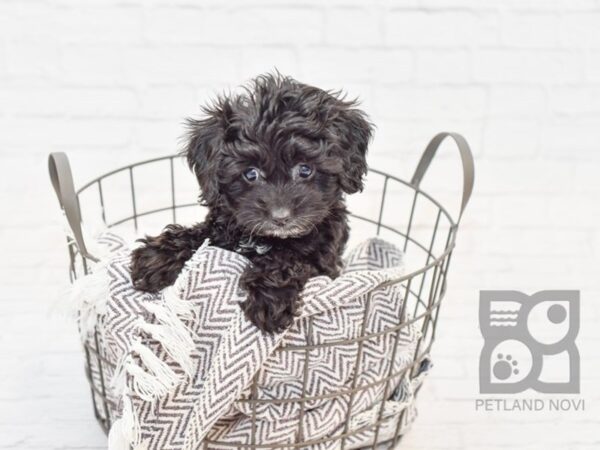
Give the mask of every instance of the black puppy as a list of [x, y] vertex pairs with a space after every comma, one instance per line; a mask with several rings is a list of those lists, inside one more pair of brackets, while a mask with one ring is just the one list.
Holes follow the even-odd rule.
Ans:
[[143, 246], [133, 251], [131, 269], [135, 287], [144, 291], [155, 292], [173, 283], [184, 264], [207, 237], [216, 246], [245, 254], [251, 261], [239, 284], [248, 296], [241, 306], [249, 320], [265, 332], [281, 331], [290, 325], [299, 308], [299, 294], [308, 278], [318, 275], [338, 277], [341, 266], [341, 256], [348, 237], [347, 213], [344, 202], [344, 193], [352, 194], [363, 188], [362, 179], [367, 169], [365, 158], [373, 127], [353, 101], [346, 101], [337, 93], [327, 92], [280, 75], [267, 74], [256, 78], [241, 94], [218, 99], [215, 104], [204, 109], [206, 117], [200, 120], [189, 120], [189, 142], [184, 153], [200, 184], [202, 201], [209, 211], [204, 222], [189, 228], [171, 224], [159, 236], [142, 239]]

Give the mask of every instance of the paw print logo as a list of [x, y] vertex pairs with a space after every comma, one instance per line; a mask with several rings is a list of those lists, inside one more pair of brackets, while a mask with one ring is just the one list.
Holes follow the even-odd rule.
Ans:
[[579, 327], [579, 291], [542, 291], [530, 296], [516, 291], [481, 291], [479, 320], [484, 342], [480, 357], [480, 393], [515, 393], [530, 389], [545, 393], [579, 393], [579, 354], [575, 342]]
[[497, 356], [497, 360], [493, 366], [492, 370], [495, 377], [500, 380], [504, 380], [508, 379], [513, 375], [518, 375], [519, 373], [518, 364], [517, 360], [512, 358], [512, 355], [509, 354], [505, 356], [500, 352]]

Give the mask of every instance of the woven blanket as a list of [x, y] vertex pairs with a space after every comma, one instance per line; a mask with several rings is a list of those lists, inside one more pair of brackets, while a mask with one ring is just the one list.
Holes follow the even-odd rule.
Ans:
[[403, 322], [402, 288], [396, 285], [372, 289], [403, 274], [403, 252], [381, 239], [370, 239], [349, 252], [342, 275], [333, 281], [324, 275], [310, 279], [303, 290], [301, 314], [287, 331], [271, 335], [261, 332], [245, 318], [238, 303], [245, 298], [237, 283], [249, 261], [242, 255], [205, 244], [188, 261], [174, 285], [155, 295], [134, 290], [128, 269], [130, 250], [121, 237], [105, 232], [98, 241], [105, 255], [92, 274], [78, 281], [75, 291], [80, 297], [79, 321], [83, 339], [98, 349], [104, 363], [101, 374], [96, 358], [90, 358], [92, 382], [105, 387], [109, 408], [103, 413], [110, 418], [109, 449], [167, 449], [231, 448], [233, 444], [276, 444], [282, 447], [300, 440], [313, 442], [309, 450], [335, 450], [341, 443], [332, 437], [346, 433], [345, 448], [356, 448], [404, 433], [415, 417], [414, 394], [423, 376], [396, 375], [411, 366], [419, 333], [413, 326], [402, 327], [398, 332], [382, 334], [358, 343], [328, 345], [307, 350], [302, 346], [326, 344], [384, 331]]

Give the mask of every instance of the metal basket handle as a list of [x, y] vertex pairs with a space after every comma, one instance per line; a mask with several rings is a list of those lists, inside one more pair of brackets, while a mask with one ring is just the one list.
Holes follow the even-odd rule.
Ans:
[[412, 178], [411, 183], [415, 188], [418, 188], [422, 179], [425, 174], [439, 147], [446, 137], [451, 137], [457, 145], [462, 160], [463, 176], [463, 191], [460, 211], [457, 222], [458, 224], [469, 201], [473, 190], [474, 180], [474, 162], [472, 153], [466, 140], [461, 134], [450, 132], [441, 132], [432, 138], [422, 155]]
[[50, 153], [48, 160], [49, 173], [52, 184], [55, 191], [61, 208], [65, 215], [80, 253], [84, 257], [96, 262], [99, 260], [88, 252], [83, 236], [81, 225], [81, 215], [78, 200], [76, 195], [70, 166], [68, 158], [66, 154], [62, 152]]

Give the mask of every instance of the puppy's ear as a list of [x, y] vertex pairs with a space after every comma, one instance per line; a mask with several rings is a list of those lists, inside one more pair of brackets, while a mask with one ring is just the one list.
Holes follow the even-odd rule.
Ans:
[[363, 190], [363, 177], [367, 171], [366, 155], [373, 128], [364, 112], [356, 108], [356, 103], [336, 100], [333, 110], [328, 113], [331, 123], [331, 131], [333, 135], [333, 155], [342, 161], [342, 170], [339, 174], [339, 180], [342, 190], [349, 194], [355, 193]]
[[219, 197], [218, 171], [225, 142], [233, 137], [234, 130], [230, 127], [232, 112], [230, 104], [225, 100], [219, 100], [212, 106], [204, 109], [206, 117], [199, 120], [187, 119], [188, 135], [188, 142], [182, 153], [186, 158], [189, 166], [195, 174], [201, 189], [201, 198], [203, 205], [208, 206], [215, 205]]

